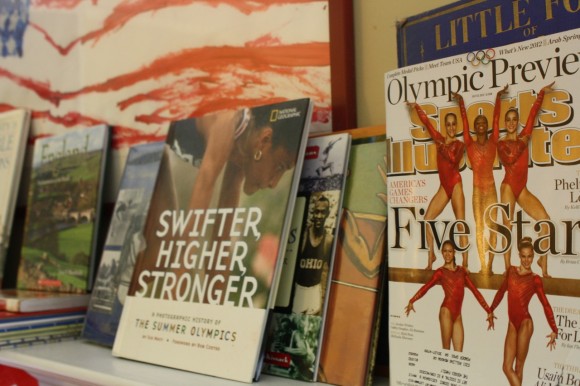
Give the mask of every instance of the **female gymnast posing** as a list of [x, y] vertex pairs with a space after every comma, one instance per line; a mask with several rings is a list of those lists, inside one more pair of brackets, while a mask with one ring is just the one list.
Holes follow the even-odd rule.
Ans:
[[[494, 255], [492, 250], [496, 244], [496, 232], [489, 232], [489, 245], [484, 242], [485, 226], [493, 227], [494, 225], [491, 219], [497, 217], [496, 211], [484, 217], [487, 208], [497, 203], [497, 195], [493, 173], [493, 169], [499, 135], [499, 125], [493, 125], [492, 135], [488, 139], [488, 119], [483, 115], [477, 115], [474, 121], [474, 127], [477, 139], [473, 140], [470, 134], [466, 110], [462, 96], [457, 93], [453, 93], [453, 97], [459, 104], [463, 125], [463, 137], [473, 174], [473, 182], [472, 205], [476, 228], [476, 243], [481, 266], [480, 272], [484, 274], [492, 274], [492, 266]], [[499, 119], [500, 105], [499, 101], [500, 93], [498, 92], [494, 109], [494, 121]], [[489, 250], [489, 257], [486, 264], [485, 255]]]
[[[527, 189], [529, 153], [528, 144], [534, 126], [534, 122], [541, 106], [545, 93], [551, 92], [554, 82], [541, 89], [530, 111], [526, 124], [521, 132], [517, 133], [519, 122], [519, 113], [517, 109], [509, 108], [505, 115], [505, 125], [507, 133], [498, 143], [498, 155], [505, 169], [505, 175], [500, 188], [500, 202], [509, 204], [509, 217], [504, 219], [504, 224], [511, 229], [511, 221], [514, 214], [516, 201], [523, 210], [535, 220], [548, 220], [549, 216], [543, 205], [536, 196]], [[541, 268], [543, 277], [549, 277], [547, 266], [547, 257], [544, 253], [538, 260], [538, 264]], [[506, 272], [511, 265], [511, 247], [506, 250], [504, 257]], [[549, 229], [544, 226], [539, 236], [545, 235]], [[507, 92], [507, 85], [499, 92], [502, 94]]]
[[[445, 137], [433, 127], [422, 108], [417, 103], [407, 102], [408, 106], [415, 109], [421, 121], [427, 129], [436, 146], [437, 152], [437, 166], [440, 183], [438, 190], [432, 198], [427, 208], [424, 218], [427, 221], [432, 220], [438, 217], [450, 201], [456, 219], [461, 220], [465, 220], [465, 201], [461, 176], [459, 170], [459, 165], [463, 157], [465, 146], [463, 142], [457, 140], [455, 137], [457, 125], [457, 116], [453, 113], [446, 114], [444, 119], [445, 127]], [[428, 263], [426, 269], [430, 271], [436, 258], [433, 243], [433, 236], [431, 228], [427, 225], [427, 243], [429, 250]], [[463, 253], [462, 267], [468, 268], [468, 253], [466, 249]], [[467, 236], [461, 236], [460, 240], [462, 249], [467, 246]]]
[[487, 312], [488, 330], [494, 328], [494, 315], [482, 295], [472, 282], [466, 269], [461, 266], [457, 266], [455, 262], [455, 252], [453, 244], [450, 240], [446, 240], [442, 246], [442, 253], [445, 264], [435, 271], [431, 279], [419, 289], [415, 295], [410, 299], [408, 304], [405, 308], [405, 314], [408, 316], [411, 311], [415, 311], [413, 304], [422, 297], [436, 284], [440, 284], [445, 294], [443, 302], [440, 308], [439, 316], [442, 344], [443, 349], [450, 349], [452, 342], [454, 351], [462, 352], [464, 343], [464, 330], [462, 320], [461, 310], [466, 286], [470, 289], [481, 306]]
[[506, 290], [508, 294], [508, 312], [509, 322], [504, 347], [503, 370], [511, 386], [522, 384], [524, 364], [528, 353], [530, 342], [534, 327], [528, 308], [529, 302], [535, 293], [543, 306], [545, 315], [552, 332], [546, 336], [549, 340], [547, 346], [552, 350], [556, 346], [557, 328], [552, 309], [544, 292], [542, 279], [531, 271], [534, 253], [531, 237], [523, 237], [518, 246], [520, 261], [520, 266], [510, 266], [503, 282], [494, 298], [491, 309], [495, 310], [502, 300]]

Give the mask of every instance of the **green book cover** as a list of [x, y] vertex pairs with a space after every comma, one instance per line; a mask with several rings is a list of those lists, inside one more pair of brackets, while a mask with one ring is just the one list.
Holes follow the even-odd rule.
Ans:
[[17, 281], [18, 289], [24, 289], [64, 292], [85, 292], [91, 289], [94, 274], [98, 232], [103, 178], [109, 143], [109, 131], [107, 126], [100, 125], [82, 129], [68, 131], [62, 134], [37, 140], [34, 146], [31, 176], [28, 195], [25, 228]]

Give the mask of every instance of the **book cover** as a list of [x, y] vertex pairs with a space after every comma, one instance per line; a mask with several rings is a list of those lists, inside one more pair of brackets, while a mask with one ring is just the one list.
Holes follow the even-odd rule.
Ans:
[[72, 130], [62, 134], [39, 139], [35, 142], [27, 204], [26, 219], [16, 286], [20, 289], [66, 292], [85, 293], [91, 289], [97, 264], [98, 235], [105, 164], [109, 147], [109, 129], [105, 124], [92, 127]]
[[351, 130], [352, 142], [342, 215], [331, 285], [322, 347], [318, 380], [329, 384], [363, 385], [372, 383], [375, 347], [380, 301], [383, 287], [381, 286], [385, 255], [385, 236], [387, 208], [385, 178], [385, 158], [386, 146], [384, 125], [370, 128]]
[[16, 109], [0, 113], [0, 179], [2, 182], [2, 187], [0, 190], [0, 287], [2, 286], [6, 256], [10, 241], [13, 221], [21, 178], [26, 147], [30, 126], [30, 112], [23, 109]]
[[137, 255], [144, 246], [143, 229], [158, 171], [164, 142], [154, 142], [146, 144], [133, 146], [129, 149], [118, 193], [101, 258], [87, 313], [87, 317], [83, 332], [83, 337], [91, 341], [105, 345], [112, 346], [131, 279]]
[[[462, 0], [407, 18], [397, 24], [398, 67], [402, 67], [466, 53], [463, 59], [486, 63], [498, 53], [488, 49], [494, 47], [528, 40], [579, 27], [578, 16], [578, 7], [569, 1], [534, 0], [529, 1], [476, 0]], [[437, 61], [430, 64], [436, 65]]]
[[309, 138], [301, 174], [297, 200], [276, 299], [276, 307], [273, 314], [273, 320], [268, 332], [263, 372], [284, 377], [308, 381], [316, 381], [327, 306], [328, 294], [334, 261], [334, 255], [338, 234], [338, 225], [341, 213], [344, 189], [350, 151], [351, 136], [347, 133]]
[[36, 291], [12, 289], [4, 289], [0, 291], [0, 310], [25, 313], [27, 312], [46, 311], [66, 308], [81, 307], [86, 307], [89, 300], [89, 294], [62, 293], [45, 291]]
[[[580, 122], [578, 108], [580, 77], [579, 28], [522, 42], [494, 48], [499, 55], [487, 64], [477, 66], [465, 61], [462, 55], [435, 62], [419, 64], [385, 74], [386, 124], [389, 138], [388, 181], [389, 220], [388, 224], [389, 302], [389, 337], [390, 355], [390, 382], [396, 384], [452, 382], [473, 385], [508, 384], [540, 385], [573, 383], [580, 381], [580, 353], [578, 319], [580, 312], [580, 211], [578, 169], [580, 162]], [[441, 71], [430, 71], [431, 63], [440, 63]]]
[[144, 230], [146, 247], [138, 256], [113, 348], [113, 354], [117, 356], [220, 377], [249, 382], [259, 376], [263, 336], [270, 309], [274, 306], [275, 287], [280, 273], [306, 145], [312, 105], [307, 98], [246, 109], [222, 112], [174, 122], [170, 126]]

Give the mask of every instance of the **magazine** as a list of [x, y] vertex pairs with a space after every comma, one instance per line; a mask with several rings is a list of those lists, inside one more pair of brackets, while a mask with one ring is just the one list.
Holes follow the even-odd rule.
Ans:
[[476, 63], [471, 55], [460, 55], [403, 68], [387, 73], [385, 79], [389, 167], [387, 180], [389, 207], [388, 239], [389, 289], [389, 333], [390, 355], [390, 383], [396, 385], [409, 385], [419, 383], [461, 385], [520, 384], [530, 385], [571, 384], [580, 380], [579, 316], [580, 312], [580, 186], [578, 177], [580, 158], [580, 121], [577, 113], [580, 86], [578, 45], [580, 30], [576, 29], [493, 49], [497, 55], [486, 63]]
[[113, 348], [113, 354], [117, 356], [240, 381], [250, 382], [259, 376], [263, 337], [270, 309], [274, 307], [275, 293], [289, 231], [307, 139], [312, 104], [307, 98], [252, 108], [222, 112], [175, 122], [170, 126], [144, 230], [145, 248], [138, 256]]

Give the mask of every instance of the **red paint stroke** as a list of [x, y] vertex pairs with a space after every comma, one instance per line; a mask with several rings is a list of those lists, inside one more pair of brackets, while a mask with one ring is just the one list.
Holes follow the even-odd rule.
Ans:
[[[33, 0], [31, 3], [31, 7], [39, 8], [44, 7], [42, 8], [55, 9], [74, 9], [85, 0]], [[92, 0], [92, 4], [97, 4], [97, 0]]]
[[[103, 36], [111, 32], [121, 28], [132, 19], [144, 13], [153, 13], [159, 10], [172, 7], [186, 7], [194, 3], [203, 4], [216, 8], [222, 5], [228, 5], [247, 15], [254, 12], [263, 11], [274, 5], [286, 5], [312, 3], [314, 0], [264, 0], [260, 1], [254, 0], [245, 1], [235, 0], [223, 0], [219, 1], [211, 0], [126, 0], [114, 8], [110, 15], [104, 20], [101, 28], [91, 31], [86, 34], [75, 39], [65, 46], [58, 45], [45, 30], [35, 23], [31, 22], [29, 26], [35, 29], [44, 36], [48, 43], [52, 46], [62, 55], [67, 55], [73, 47], [80, 43], [83, 44], [92, 40], [97, 41]], [[69, 9], [74, 8], [83, 0], [37, 0], [34, 6], [45, 6], [48, 8], [60, 8]], [[93, 0], [93, 4], [97, 5], [97, 0]]]
[[79, 90], [70, 92], [59, 92], [50, 90], [49, 82], [40, 82], [19, 76], [0, 68], [0, 75], [9, 79], [21, 86], [34, 92], [41, 98], [58, 107], [61, 100], [70, 100], [91, 92], [102, 93], [120, 90], [145, 80], [156, 79], [166, 75], [178, 75], [188, 70], [195, 69], [214, 74], [221, 72], [231, 73], [232, 68], [238, 67], [253, 72], [256, 76], [252, 83], [258, 84], [258, 73], [270, 72], [290, 74], [292, 67], [329, 66], [329, 45], [325, 43], [302, 43], [284, 46], [272, 47], [207, 47], [183, 50], [177, 53], [167, 55], [154, 61], [149, 65], [132, 72], [114, 77], [98, 84], [86, 86]]
[[149, 65], [138, 70], [109, 79], [101, 83], [88, 86], [76, 91], [55, 94], [53, 98], [72, 99], [84, 94], [95, 92], [107, 92], [119, 90], [147, 79], [157, 79], [163, 75], [174, 74], [179, 74], [186, 70], [197, 69], [208, 72], [229, 68], [241, 67], [256, 72], [260, 72], [270, 70], [275, 67], [279, 69], [295, 67], [320, 67], [329, 65], [329, 45], [325, 43], [302, 43], [276, 47], [207, 47], [184, 50], [175, 54], [170, 54], [154, 61]]
[[[144, 133], [143, 131], [133, 128], [121, 126], [112, 126], [112, 148], [117, 149], [137, 144], [163, 140], [167, 133], [161, 133], [161, 128], [152, 133]], [[108, 124], [107, 122], [82, 115], [76, 112], [70, 112], [62, 116], [54, 116], [48, 111], [33, 111], [31, 115], [33, 120], [46, 120], [68, 129], [78, 127], [88, 127], [100, 124]], [[29, 138], [29, 144], [33, 145], [37, 139], [45, 137], [50, 135], [37, 135]]]
[[33, 80], [29, 78], [18, 76], [0, 67], [0, 77], [3, 77], [13, 81], [15, 83], [22, 87], [30, 90], [37, 94], [41, 98], [46, 100], [53, 104], [58, 106], [61, 97], [60, 93], [51, 91], [49, 82], [41, 82]]

